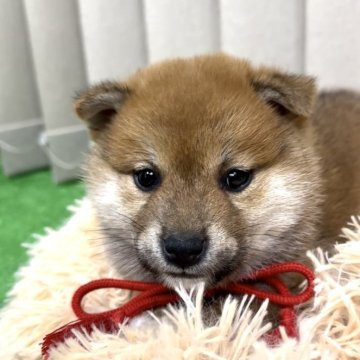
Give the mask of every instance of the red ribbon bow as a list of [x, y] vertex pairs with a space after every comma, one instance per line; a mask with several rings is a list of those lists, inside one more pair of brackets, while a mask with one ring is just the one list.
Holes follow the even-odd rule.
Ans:
[[[84, 331], [90, 334], [95, 327], [109, 333], [118, 330], [120, 325], [125, 319], [134, 317], [145, 311], [164, 306], [168, 304], [177, 302], [181, 299], [175, 291], [155, 282], [145, 282], [110, 279], [100, 279], [88, 283], [80, 287], [72, 297], [72, 309], [79, 320], [70, 323], [45, 336], [42, 346], [42, 355], [45, 360], [49, 358], [49, 349], [70, 337], [75, 337], [73, 330]], [[314, 294], [314, 272], [302, 264], [289, 262], [281, 264], [275, 264], [255, 272], [247, 279], [241, 282], [229, 284], [225, 286], [212, 288], [205, 290], [204, 298], [209, 298], [217, 294], [229, 293], [237, 295], [244, 294], [253, 295], [262, 300], [269, 299], [269, 301], [280, 306], [280, 326], [284, 327], [289, 337], [297, 337], [296, 315], [294, 306], [308, 301]], [[82, 309], [81, 302], [85, 295], [92, 291], [104, 288], [114, 288], [140, 291], [141, 293], [119, 308], [99, 313], [87, 313]], [[278, 275], [290, 272], [299, 273], [307, 280], [307, 287], [301, 292], [293, 295]], [[272, 332], [267, 334], [265, 338], [268, 343], [275, 344], [281, 339], [279, 328], [275, 328]], [[271, 286], [275, 292], [260, 290], [253, 285], [254, 280]]]

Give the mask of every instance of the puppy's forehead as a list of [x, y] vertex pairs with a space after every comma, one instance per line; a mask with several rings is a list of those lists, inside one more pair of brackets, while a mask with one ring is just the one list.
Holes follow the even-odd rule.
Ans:
[[217, 166], [224, 161], [245, 162], [244, 166], [251, 166], [254, 161], [266, 162], [266, 157], [271, 158], [278, 150], [279, 141], [275, 142], [272, 139], [274, 132], [280, 132], [279, 122], [274, 118], [271, 112], [258, 98], [245, 77], [244, 68], [235, 80], [231, 71], [224, 72], [220, 69], [200, 69], [186, 62], [175, 68], [172, 62], [170, 66], [166, 66], [141, 73], [129, 82], [132, 92], [123, 106], [118, 117], [111, 127], [110, 132], [111, 153], [119, 156], [118, 161], [146, 161], [158, 163], [163, 167], [176, 168], [187, 173]]

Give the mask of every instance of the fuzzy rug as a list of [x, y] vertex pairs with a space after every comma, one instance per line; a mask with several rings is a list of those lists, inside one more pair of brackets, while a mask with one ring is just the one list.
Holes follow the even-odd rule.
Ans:
[[[270, 328], [261, 324], [266, 312], [266, 301], [255, 315], [247, 308], [251, 299], [245, 299], [240, 303], [230, 297], [224, 302], [222, 315], [215, 327], [206, 327], [202, 321], [201, 312], [202, 287], [191, 295], [182, 290], [181, 294], [187, 306], [181, 308], [167, 307], [160, 317], [147, 315], [148, 321], [136, 321], [126, 324], [115, 334], [106, 334], [97, 329], [89, 336], [78, 333], [76, 340], [70, 339], [53, 349], [50, 354], [50, 360], [111, 359], [173, 359], [257, 359], [327, 359], [360, 359], [360, 218], [354, 217], [342, 233], [350, 241], [336, 246], [335, 254], [325, 262], [326, 255], [319, 250], [309, 255], [316, 267], [316, 295], [314, 304], [310, 309], [300, 312], [298, 319], [300, 335], [299, 340], [290, 339], [283, 335], [283, 342], [276, 348], [269, 348], [260, 337]], [[8, 295], [8, 303], [0, 313], [0, 360], [20, 359], [40, 359], [40, 343], [44, 335], [74, 319], [70, 306], [71, 295], [80, 285], [94, 279], [114, 276], [108, 268], [99, 239], [100, 235], [90, 202], [83, 200], [72, 208], [75, 215], [58, 231], [47, 229], [45, 236], [38, 236], [35, 244], [27, 245], [30, 258], [29, 263], [18, 271], [16, 284]], [[86, 311], [97, 312], [117, 307], [129, 299], [132, 293], [121, 290], [100, 290], [86, 297]]]

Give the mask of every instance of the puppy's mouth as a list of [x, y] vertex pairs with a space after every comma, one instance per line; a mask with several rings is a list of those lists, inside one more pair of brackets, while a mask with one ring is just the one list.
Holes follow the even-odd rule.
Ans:
[[154, 278], [168, 286], [173, 288], [181, 283], [187, 287], [195, 285], [201, 282], [209, 283], [207, 277], [199, 273], [192, 273], [188, 271], [184, 270], [174, 271], [160, 271], [151, 265], [143, 259], [141, 259], [140, 262], [143, 267], [154, 276]]
[[180, 268], [176, 269], [173, 267], [167, 267], [158, 265], [156, 259], [151, 261], [140, 253], [139, 254], [138, 259], [143, 268], [149, 273], [150, 273], [154, 280], [165, 284], [173, 288], [181, 283], [193, 286], [201, 282], [204, 282], [206, 287], [211, 287], [227, 283], [229, 278], [230, 278], [236, 269], [237, 262], [236, 257], [225, 260], [217, 264], [217, 266], [210, 266], [210, 264], [203, 264], [199, 266], [182, 269]]
[[186, 289], [190, 289], [202, 283], [206, 284], [207, 286], [208, 280], [206, 277], [202, 277], [198, 275], [191, 274], [185, 273], [187, 272], [179, 273], [175, 273], [170, 272], [162, 274], [161, 278], [163, 283], [170, 288], [174, 289], [180, 287], [178, 286], [182, 286]]
[[204, 278], [198, 274], [194, 274], [186, 272], [187, 271], [183, 271], [181, 272], [165, 272], [164, 275], [166, 276], [170, 276], [176, 278], [180, 278], [195, 279]]
[[184, 288], [189, 288], [198, 284], [204, 282], [206, 287], [211, 287], [219, 285], [227, 282], [226, 279], [230, 273], [226, 270], [222, 270], [218, 272], [214, 272], [213, 276], [209, 276], [209, 274], [199, 273], [199, 272], [195, 274], [184, 270], [183, 271], [175, 272], [170, 271], [164, 272], [158, 276], [161, 281], [165, 284], [171, 287], [174, 287], [181, 283], [186, 287]]

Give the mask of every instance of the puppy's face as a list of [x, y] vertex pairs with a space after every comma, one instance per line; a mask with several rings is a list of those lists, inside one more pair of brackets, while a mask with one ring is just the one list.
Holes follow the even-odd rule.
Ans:
[[79, 97], [76, 103], [77, 113], [88, 122], [96, 144], [89, 159], [87, 175], [90, 195], [101, 221], [107, 249], [112, 262], [121, 274], [131, 278], [156, 279], [174, 287], [181, 280], [186, 286], [202, 280], [208, 285], [237, 279], [266, 264], [287, 260], [301, 260], [310, 244], [317, 216], [318, 170], [311, 145], [311, 134], [307, 117], [311, 109], [314, 91], [312, 81], [308, 78], [285, 75], [266, 69], [253, 70], [246, 62], [219, 55], [166, 62], [143, 70], [134, 75], [126, 84], [107, 83], [94, 87]]

